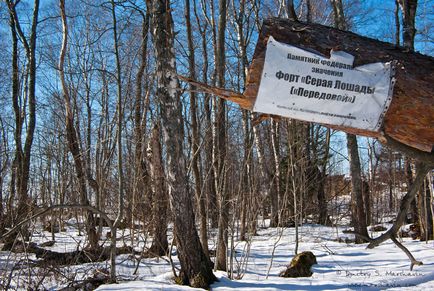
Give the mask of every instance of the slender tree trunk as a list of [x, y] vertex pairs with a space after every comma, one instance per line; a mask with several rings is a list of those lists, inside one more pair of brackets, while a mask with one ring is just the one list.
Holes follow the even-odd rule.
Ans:
[[333, 9], [334, 20], [336, 28], [340, 29], [341, 30], [346, 30], [348, 29], [346, 21], [344, 14], [343, 5], [342, 0], [331, 0]]
[[273, 185], [274, 185], [271, 197], [271, 215], [270, 226], [275, 227], [279, 226], [279, 199], [281, 195], [280, 190], [280, 150], [279, 143], [280, 145], [279, 136], [279, 123], [273, 118], [270, 125], [271, 131], [271, 145], [273, 156], [274, 172]]
[[[217, 154], [217, 192], [219, 195], [220, 205], [216, 257], [215, 269], [226, 271], [227, 267], [228, 232], [229, 214], [229, 201], [228, 192], [226, 188], [226, 118], [226, 105], [224, 99], [218, 98], [217, 102], [216, 125], [216, 137], [217, 141], [215, 150]], [[217, 82], [217, 86], [224, 87], [225, 81], [224, 77], [225, 65], [225, 38], [226, 26], [227, 4], [226, 0], [219, 0], [219, 15], [217, 37], [216, 72]]]
[[[205, 92], [204, 97], [205, 123], [204, 146], [205, 151], [204, 168], [205, 175], [203, 183], [204, 192], [206, 200], [208, 217], [210, 218], [212, 228], [218, 228], [218, 212], [216, 187], [215, 186], [216, 174], [213, 165], [213, 131], [211, 101], [211, 95]], [[206, 85], [208, 82], [208, 72], [209, 68], [208, 55], [208, 37], [207, 32], [208, 22], [204, 22], [203, 26], [197, 12], [196, 1], [193, 1], [193, 7], [197, 24], [201, 37], [202, 57], [203, 61], [202, 80]], [[203, 13], [208, 20], [205, 1], [203, 7]], [[215, 41], [215, 33], [213, 33], [213, 44]]]
[[[352, 209], [354, 231], [362, 236], [356, 236], [356, 243], [362, 243], [366, 241], [361, 237], [363, 236], [367, 238], [369, 237], [366, 224], [366, 217], [364, 208], [361, 171], [360, 160], [358, 150], [357, 137], [352, 134], [347, 134], [347, 144], [350, 167], [352, 191]], [[338, 29], [347, 30], [347, 25], [344, 14], [342, 0], [332, 0], [335, 21], [335, 25]]]
[[398, 0], [400, 6], [402, 11], [403, 21], [402, 20], [403, 32], [403, 46], [410, 50], [414, 50], [414, 40], [416, 32], [415, 23], [416, 14], [417, 6], [417, 0]]
[[423, 184], [426, 176], [433, 168], [433, 166], [422, 163], [419, 163], [416, 168], [416, 175], [412, 185], [411, 186], [405, 196], [401, 199], [400, 208], [395, 221], [392, 226], [388, 231], [384, 233], [380, 236], [372, 240], [366, 248], [373, 248], [392, 237], [395, 237], [401, 227], [405, 221], [408, 211], [412, 202], [417, 194], [418, 190]]
[[123, 161], [123, 146], [122, 139], [123, 113], [122, 80], [122, 75], [118, 41], [116, 9], [116, 5], [114, 0], [111, 0], [111, 9], [113, 25], [113, 42], [115, 55], [116, 65], [117, 110], [117, 124], [116, 134], [117, 138], [116, 142], [117, 146], [117, 159], [118, 189], [117, 198], [118, 202], [117, 209], [117, 215], [114, 223], [113, 224], [111, 240], [111, 277], [113, 281], [116, 276], [116, 251], [117, 229], [122, 222], [124, 210], [124, 184]]
[[[39, 10], [39, 0], [34, 0], [34, 5], [29, 39], [27, 39], [22, 30], [16, 8], [17, 2], [7, 0], [10, 18], [10, 24], [12, 39], [12, 99], [15, 117], [15, 141], [16, 145], [15, 162], [14, 160], [17, 181], [15, 185], [18, 196], [17, 216], [16, 223], [22, 220], [30, 213], [30, 200], [28, 194], [28, 188], [30, 173], [31, 151], [36, 123], [36, 52], [37, 30]], [[20, 105], [19, 98], [20, 91], [19, 84], [18, 49], [18, 35], [25, 48], [27, 58], [28, 80], [28, 85], [26, 88], [28, 111], [24, 148], [22, 142], [22, 128], [24, 123], [23, 114], [24, 109], [19, 107], [27, 105]], [[23, 234], [26, 240], [29, 236], [29, 233], [23, 229]]]
[[145, 187], [145, 176], [146, 172], [144, 158], [144, 131], [145, 129], [142, 120], [146, 120], [146, 114], [143, 113], [148, 111], [146, 101], [143, 103], [143, 99], [149, 99], [148, 92], [146, 92], [146, 97], [143, 98], [143, 90], [142, 90], [144, 74], [147, 66], [148, 35], [149, 29], [150, 15], [148, 9], [146, 9], [146, 13], [143, 17], [142, 30], [142, 42], [140, 60], [140, 65], [136, 75], [134, 107], [134, 137], [135, 141], [134, 156], [134, 185], [132, 191], [132, 199], [130, 208], [131, 214], [130, 220], [133, 231], [133, 237], [134, 235], [134, 228], [136, 215], [135, 207], [137, 206], [137, 202], [143, 198], [143, 194]]
[[176, 238], [179, 259], [181, 266], [180, 278], [184, 284], [188, 284], [193, 287], [208, 288], [209, 284], [216, 280], [211, 268], [211, 263], [203, 251], [195, 226], [195, 221], [192, 203], [188, 190], [188, 186], [186, 158], [183, 151], [184, 140], [182, 109], [180, 98], [179, 85], [176, 73], [176, 64], [174, 52], [174, 40], [173, 21], [170, 11], [170, 2], [166, 0], [151, 1], [147, 0], [147, 7], [152, 9], [153, 38], [156, 56], [156, 62], [158, 79], [156, 93], [159, 101], [164, 141], [167, 152], [167, 165], [170, 203], [174, 214], [174, 231]]
[[347, 143], [351, 177], [353, 207], [353, 223], [355, 232], [361, 235], [356, 237], [356, 243], [362, 243], [367, 241], [361, 237], [362, 235], [368, 239], [369, 235], [367, 231], [366, 219], [366, 215], [364, 209], [363, 195], [362, 184], [361, 172], [360, 159], [359, 157], [357, 140], [356, 136], [351, 134], [347, 134]]
[[399, 46], [400, 44], [400, 40], [401, 34], [400, 27], [399, 10], [399, 0], [395, 0], [395, 8], [394, 12], [395, 22], [395, 44]]
[[294, 2], [293, 0], [287, 0], [286, 6], [288, 18], [292, 20], [297, 21], [298, 19], [295, 11]]
[[427, 241], [433, 239], [433, 216], [431, 211], [432, 205], [432, 199], [430, 189], [430, 180], [428, 176], [427, 176], [424, 181], [423, 185], [419, 191], [419, 208], [420, 210], [419, 223], [421, 231], [421, 240]]
[[149, 250], [149, 254], [153, 256], [162, 256], [167, 254], [168, 250], [167, 230], [168, 202], [168, 198], [163, 165], [161, 144], [160, 143], [160, 130], [158, 125], [155, 125], [152, 131], [152, 135], [148, 147], [148, 158], [150, 162], [150, 174], [152, 182], [151, 182], [153, 193], [152, 213], [153, 233], [154, 236], [152, 244]]
[[[68, 87], [65, 79], [64, 68], [64, 63], [67, 50], [68, 40], [68, 31], [67, 20], [65, 10], [65, 5], [64, 0], [60, 0], [60, 9], [62, 21], [63, 37], [58, 67], [62, 90], [63, 98], [64, 96], [66, 132], [69, 150], [73, 157], [77, 177], [79, 184], [80, 201], [82, 205], [90, 205], [87, 195], [86, 176], [82, 159], [83, 156], [80, 150], [76, 131], [74, 125], [74, 117], [71, 105]], [[98, 247], [98, 241], [99, 239], [95, 229], [95, 220], [92, 212], [88, 211], [86, 213], [86, 229], [89, 241], [89, 246], [93, 249]]]
[[310, 0], [306, 0], [306, 22], [308, 23], [312, 23], [312, 9], [311, 2]]
[[[200, 150], [199, 146], [200, 142], [199, 137], [199, 126], [197, 120], [197, 104], [195, 88], [191, 83], [190, 86], [190, 110], [192, 134], [192, 155], [191, 166], [195, 182], [194, 187], [195, 194], [199, 208], [200, 228], [200, 239], [205, 255], [209, 257], [207, 227], [206, 198], [201, 189], [202, 187], [202, 181], [199, 167], [200, 157]], [[190, 78], [196, 79], [195, 60], [195, 55], [192, 31], [190, 12], [190, 0], [185, 0], [185, 15], [187, 31], [187, 38], [189, 54], [188, 58]]]
[[394, 199], [393, 190], [394, 186], [393, 175], [394, 171], [393, 164], [393, 154], [391, 149], [388, 149], [388, 180], [389, 194], [389, 198], [388, 207], [390, 211], [393, 211], [394, 209]]
[[329, 128], [327, 128], [326, 133], [324, 155], [320, 165], [321, 169], [319, 172], [318, 183], [319, 183], [318, 187], [318, 191], [317, 198], [318, 196], [319, 216], [319, 224], [326, 225], [330, 223], [328, 216], [327, 202], [327, 198], [325, 192], [325, 185], [327, 166], [329, 159], [330, 140], [330, 136], [331, 132]]
[[[413, 175], [412, 164], [409, 158], [405, 158], [405, 169], [406, 177], [407, 189], [411, 189], [411, 188], [413, 184]], [[417, 199], [416, 198], [411, 201], [410, 209], [409, 210], [410, 218], [409, 222], [414, 223], [418, 222], [419, 220], [419, 212], [417, 203]]]

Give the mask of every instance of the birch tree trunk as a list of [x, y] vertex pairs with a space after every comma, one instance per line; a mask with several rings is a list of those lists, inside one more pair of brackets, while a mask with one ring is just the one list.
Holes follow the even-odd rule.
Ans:
[[188, 186], [186, 158], [183, 151], [184, 139], [183, 123], [179, 87], [176, 71], [176, 65], [174, 51], [174, 40], [173, 21], [170, 11], [170, 1], [164, 0], [153, 1], [147, 0], [147, 7], [152, 10], [153, 39], [156, 56], [157, 78], [158, 78], [156, 92], [158, 100], [166, 152], [170, 204], [174, 215], [174, 231], [177, 244], [178, 256], [181, 266], [180, 281], [193, 287], [206, 288], [217, 279], [212, 272], [211, 263], [204, 253], [195, 226], [195, 220], [191, 198], [188, 191]]
[[[361, 171], [360, 160], [358, 150], [357, 136], [347, 133], [347, 144], [350, 167], [352, 191], [351, 189], [352, 197], [352, 218], [355, 232], [361, 235], [361, 236], [356, 236], [356, 243], [364, 243], [369, 236], [367, 231], [366, 218], [364, 208], [363, 195]], [[342, 0], [333, 0], [333, 8], [335, 20], [335, 26], [342, 30], [347, 30], [347, 25], [344, 14]]]

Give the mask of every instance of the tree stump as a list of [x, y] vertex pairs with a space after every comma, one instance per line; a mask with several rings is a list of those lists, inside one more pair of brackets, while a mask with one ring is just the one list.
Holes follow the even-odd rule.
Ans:
[[281, 277], [289, 277], [293, 278], [300, 277], [311, 277], [313, 273], [312, 274], [311, 267], [315, 264], [317, 264], [316, 256], [310, 251], [305, 251], [295, 256], [286, 270], [282, 271], [279, 275]]

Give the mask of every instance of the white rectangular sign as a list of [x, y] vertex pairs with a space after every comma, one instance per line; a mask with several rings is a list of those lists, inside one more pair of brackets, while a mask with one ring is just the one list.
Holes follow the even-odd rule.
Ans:
[[391, 74], [391, 63], [374, 63], [353, 68], [354, 57], [348, 53], [331, 51], [331, 58], [326, 58], [317, 54], [289, 45], [277, 42], [270, 36], [268, 41], [264, 66], [258, 94], [253, 110], [259, 112], [278, 115], [312, 122], [350, 127], [375, 131], [379, 131], [381, 126], [384, 115], [390, 105], [394, 80]]

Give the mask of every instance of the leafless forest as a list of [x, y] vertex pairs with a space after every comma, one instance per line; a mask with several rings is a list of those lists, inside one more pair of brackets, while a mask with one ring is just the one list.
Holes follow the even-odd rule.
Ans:
[[[261, 119], [257, 113], [250, 112], [181, 80], [180, 75], [213, 86], [243, 93], [249, 67], [263, 20], [272, 16], [331, 26], [385, 41], [433, 56], [434, 2], [430, 0], [397, 0], [382, 6], [381, 1], [341, 0], [290, 1], [274, 0], [109, 0], [105, 1], [71, 0], [2, 0], [0, 5], [0, 246], [4, 252], [37, 254], [37, 260], [17, 260], [13, 270], [1, 270], [0, 289], [8, 289], [18, 270], [27, 264], [51, 271], [61, 266], [86, 262], [112, 260], [101, 282], [117, 281], [116, 255], [130, 253], [136, 258], [165, 257], [175, 245], [182, 269], [174, 271], [178, 283], [205, 288], [215, 280], [213, 269], [233, 272], [233, 240], [248, 241], [257, 231], [259, 221], [270, 219], [270, 227], [297, 228], [302, 224], [345, 225], [356, 234], [353, 244], [371, 242], [370, 246], [377, 246], [370, 236], [369, 228], [384, 222], [397, 222], [388, 238], [396, 240], [396, 236], [412, 235], [419, 240], [433, 240], [433, 164], [422, 163], [371, 138], [358, 137], [316, 124], [282, 118]], [[72, 224], [79, 229], [75, 251], [57, 253], [32, 242], [33, 236], [44, 231], [51, 233], [46, 244], [60, 244], [55, 238]], [[419, 186], [406, 207], [402, 208], [401, 199], [416, 182]], [[402, 223], [412, 224], [412, 233], [398, 233]], [[25, 288], [36, 290], [41, 286], [29, 279]], [[139, 251], [136, 246], [147, 241]]]

